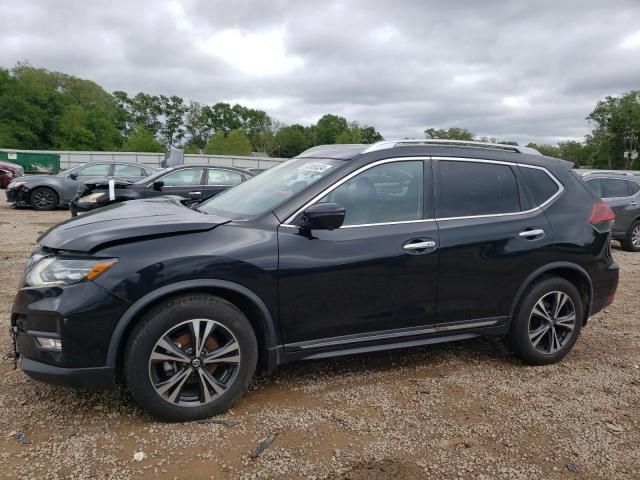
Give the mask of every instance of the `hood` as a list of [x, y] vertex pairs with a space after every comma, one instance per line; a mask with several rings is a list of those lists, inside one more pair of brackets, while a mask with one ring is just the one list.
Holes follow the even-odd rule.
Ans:
[[31, 181], [38, 181], [47, 178], [58, 178], [58, 176], [54, 174], [44, 174], [40, 175], [25, 175], [18, 177], [14, 178], [13, 181], [23, 181], [27, 183], [27, 184]]
[[187, 208], [179, 202], [180, 198], [173, 196], [161, 197], [117, 203], [68, 220], [53, 227], [44, 233], [38, 240], [39, 245], [53, 249], [88, 252], [93, 250], [106, 243], [126, 241], [151, 236], [170, 235], [188, 232], [206, 231], [228, 222], [228, 219], [203, 213]]

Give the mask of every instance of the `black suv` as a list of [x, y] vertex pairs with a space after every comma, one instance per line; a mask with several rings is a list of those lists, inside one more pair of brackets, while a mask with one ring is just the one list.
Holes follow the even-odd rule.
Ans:
[[542, 156], [525, 148], [492, 144], [400, 140], [371, 145], [317, 146], [191, 209], [170, 197], [117, 203], [57, 225], [39, 238], [39, 245], [27, 265], [22, 286], [14, 303], [11, 319], [22, 369], [36, 380], [83, 387], [126, 384], [139, 404], [159, 419], [190, 420], [226, 411], [247, 390], [257, 367], [269, 371], [286, 362], [468, 339], [484, 335], [503, 336], [511, 349], [529, 365], [556, 363], [570, 351], [588, 318], [613, 301], [619, 270], [611, 255], [610, 232], [614, 214], [588, 187], [568, 162]]
[[583, 174], [585, 180], [598, 196], [602, 198], [610, 207], [616, 216], [612, 231], [612, 237], [620, 242], [624, 250], [631, 251], [640, 251], [640, 177], [629, 173], [592, 171]]

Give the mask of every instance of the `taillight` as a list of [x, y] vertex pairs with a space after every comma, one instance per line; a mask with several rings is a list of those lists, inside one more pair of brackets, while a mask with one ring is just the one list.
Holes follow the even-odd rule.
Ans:
[[615, 219], [615, 214], [607, 204], [601, 200], [594, 203], [592, 209], [589, 222], [599, 233], [605, 233], [610, 231]]

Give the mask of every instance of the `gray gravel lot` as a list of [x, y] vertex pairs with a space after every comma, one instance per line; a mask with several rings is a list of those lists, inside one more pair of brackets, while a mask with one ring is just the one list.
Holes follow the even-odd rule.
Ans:
[[[385, 353], [299, 363], [279, 368], [271, 377], [258, 377], [247, 396], [223, 417], [229, 424], [166, 424], [155, 422], [136, 408], [126, 391], [98, 393], [80, 392], [38, 383], [12, 368], [12, 362], [3, 355], [11, 349], [8, 335], [0, 334], [0, 477], [5, 478], [303, 478], [380, 479], [384, 478], [523, 479], [573, 478], [640, 479], [640, 254], [622, 252], [616, 247], [614, 254], [622, 269], [616, 302], [591, 320], [570, 356], [562, 363], [547, 367], [528, 367], [511, 358], [498, 341], [480, 340]], [[68, 211], [40, 212], [12, 209], [3, 201], [0, 205], [0, 330], [8, 331], [11, 304], [24, 263], [35, 244], [38, 233], [69, 216]], [[272, 442], [256, 460], [249, 455], [262, 439], [275, 436]]]

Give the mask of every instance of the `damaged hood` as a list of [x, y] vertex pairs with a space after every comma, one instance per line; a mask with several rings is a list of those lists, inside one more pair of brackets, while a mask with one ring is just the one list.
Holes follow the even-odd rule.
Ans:
[[129, 240], [152, 236], [167, 235], [210, 230], [221, 224], [228, 223], [228, 219], [203, 213], [187, 208], [180, 203], [180, 197], [166, 196], [149, 199], [136, 200], [113, 204], [83, 215], [70, 219], [51, 228], [38, 238], [38, 243], [47, 248], [85, 252], [93, 250], [104, 244]]

